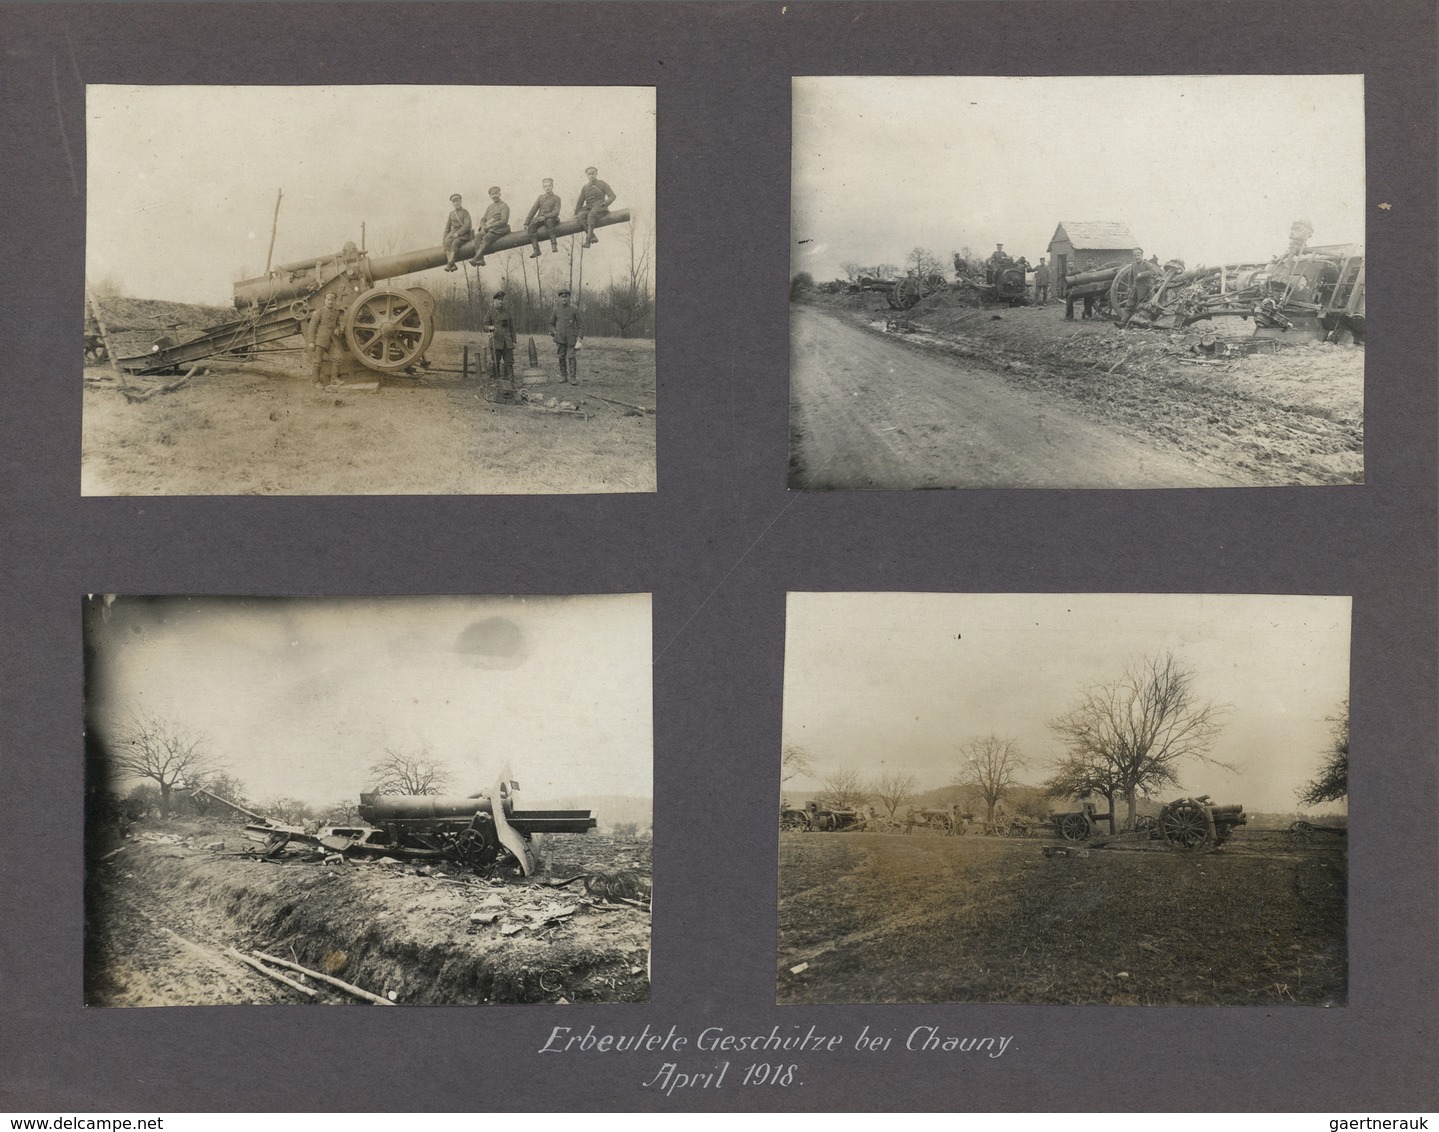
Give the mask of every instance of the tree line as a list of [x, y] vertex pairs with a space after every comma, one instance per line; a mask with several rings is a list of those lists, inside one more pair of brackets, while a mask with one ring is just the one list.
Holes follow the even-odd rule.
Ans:
[[[1053, 800], [1101, 797], [1107, 803], [1111, 833], [1122, 823], [1133, 826], [1140, 802], [1181, 786], [1181, 768], [1195, 761], [1234, 772], [1235, 768], [1212, 755], [1228, 707], [1199, 697], [1194, 672], [1169, 652], [1135, 659], [1116, 678], [1084, 688], [1065, 712], [1048, 721], [1048, 728], [1062, 744], [1063, 753], [1046, 764], [1048, 775], [1037, 787], [1020, 782], [1019, 773], [1030, 765], [1013, 738], [991, 733], [966, 739], [959, 745], [956, 769], [949, 782], [950, 800], [984, 811], [984, 821], [992, 824], [1001, 810], [1043, 820]], [[782, 783], [800, 775], [818, 778], [821, 788], [817, 801], [826, 808], [845, 810], [874, 804], [892, 819], [900, 806], [917, 799], [918, 783], [913, 773], [891, 769], [868, 777], [849, 766], [817, 777], [814, 756], [799, 746], [788, 746], [782, 754]], [[1348, 699], [1329, 721], [1332, 735], [1316, 778], [1295, 790], [1301, 805], [1316, 805], [1347, 796]]]

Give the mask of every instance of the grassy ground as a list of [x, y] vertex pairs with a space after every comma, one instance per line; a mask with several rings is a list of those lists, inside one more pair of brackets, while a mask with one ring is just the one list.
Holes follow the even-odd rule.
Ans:
[[1281, 836], [1241, 832], [1224, 850], [1197, 855], [1154, 849], [1096, 849], [1086, 858], [1044, 858], [1040, 842], [983, 837], [781, 833], [778, 999], [781, 1003], [948, 1002], [1259, 1005], [1344, 1003], [1346, 991], [1346, 866], [1342, 839], [1293, 848]]
[[[537, 342], [545, 381], [527, 387], [533, 392], [580, 405], [584, 416], [491, 401], [483, 384], [463, 381], [457, 371], [465, 344], [475, 353], [475, 336], [441, 332], [428, 351], [433, 369], [419, 377], [387, 376], [376, 390], [317, 390], [302, 352], [264, 354], [250, 363], [220, 362], [175, 391], [132, 403], [101, 367], [85, 371], [81, 492], [89, 495], [529, 494], [655, 491], [655, 354], [652, 340], [588, 339], [582, 355], [581, 388], [554, 383], [556, 369], [549, 341]], [[146, 388], [174, 378], [135, 381]], [[365, 372], [356, 381], [373, 381], [376, 376]]]

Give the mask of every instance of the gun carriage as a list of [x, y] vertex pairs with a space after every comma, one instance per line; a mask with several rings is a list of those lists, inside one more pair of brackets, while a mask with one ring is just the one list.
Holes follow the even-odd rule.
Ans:
[[585, 834], [598, 826], [592, 810], [518, 810], [513, 803], [518, 786], [505, 776], [488, 792], [469, 796], [360, 794], [359, 814], [364, 824], [332, 828], [320, 835], [299, 826], [275, 821], [201, 788], [192, 788], [191, 795], [219, 802], [252, 820], [245, 828], [246, 836], [264, 843], [266, 856], [275, 856], [292, 841], [344, 855], [367, 857], [387, 856], [408, 860], [448, 860], [477, 871], [497, 867], [516, 867], [528, 877], [539, 864], [532, 837], [541, 833]]
[[[148, 353], [116, 360], [125, 373], [141, 375], [169, 372], [221, 354], [248, 356], [260, 349], [304, 331], [314, 310], [323, 305], [326, 294], [336, 295], [344, 340], [350, 354], [363, 366], [383, 374], [401, 373], [422, 364], [434, 332], [435, 298], [426, 288], [394, 282], [405, 276], [443, 266], [448, 258], [443, 246], [377, 257], [348, 241], [339, 252], [277, 266], [263, 276], [235, 283], [233, 292], [237, 318], [205, 330], [187, 342], [158, 341]], [[491, 242], [487, 255], [529, 245], [529, 234], [521, 230]], [[621, 208], [595, 221], [596, 227], [630, 222], [630, 211]], [[585, 231], [583, 221], [569, 220], [554, 227], [554, 236], [571, 235]], [[473, 240], [458, 247], [456, 259], [470, 259], [479, 246]]]
[[1117, 841], [1163, 841], [1166, 847], [1184, 850], [1199, 850], [1216, 848], [1230, 839], [1235, 828], [1248, 823], [1241, 804], [1215, 805], [1207, 794], [1192, 798], [1181, 798], [1165, 804], [1158, 816], [1140, 816], [1132, 826], [1121, 830], [1116, 834], [1105, 834], [1100, 831], [1098, 821], [1113, 822], [1113, 810], [1098, 814], [1093, 803], [1085, 803], [1082, 810], [1050, 814], [1050, 821], [1060, 838], [1072, 842], [1087, 842], [1096, 848]]

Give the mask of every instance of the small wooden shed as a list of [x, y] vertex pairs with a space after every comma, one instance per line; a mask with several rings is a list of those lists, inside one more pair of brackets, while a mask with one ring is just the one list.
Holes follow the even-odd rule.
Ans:
[[1090, 222], [1060, 222], [1048, 246], [1052, 271], [1058, 296], [1063, 296], [1066, 270], [1085, 271], [1113, 261], [1128, 262], [1132, 259], [1133, 249], [1140, 246], [1126, 224], [1118, 221], [1094, 221]]

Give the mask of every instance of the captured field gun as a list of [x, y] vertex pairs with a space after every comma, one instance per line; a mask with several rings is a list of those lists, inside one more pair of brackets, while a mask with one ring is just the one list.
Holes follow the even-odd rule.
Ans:
[[1114, 842], [1162, 840], [1167, 847], [1185, 850], [1214, 849], [1228, 840], [1236, 827], [1248, 823], [1241, 804], [1215, 805], [1207, 794], [1191, 798], [1181, 798], [1165, 804], [1157, 817], [1150, 815], [1138, 817], [1133, 825], [1113, 834], [1102, 834], [1096, 823], [1111, 820], [1113, 812], [1097, 813], [1093, 803], [1085, 803], [1082, 810], [1050, 814], [1050, 821], [1061, 839], [1074, 842], [1084, 841], [1097, 848]]
[[948, 836], [962, 836], [967, 832], [970, 815], [959, 813], [955, 804], [947, 807], [911, 807], [906, 816], [903, 831], [908, 835], [916, 830]]
[[872, 807], [867, 806], [861, 809], [838, 809], [822, 808], [817, 801], [808, 801], [799, 809], [782, 804], [780, 826], [782, 830], [820, 832], [862, 831], [876, 822], [876, 816]]
[[[167, 372], [222, 354], [248, 356], [261, 347], [304, 332], [313, 311], [324, 304], [326, 294], [336, 294], [346, 347], [359, 364], [380, 373], [399, 373], [421, 363], [433, 337], [435, 298], [426, 288], [393, 284], [392, 280], [445, 265], [447, 258], [444, 246], [376, 257], [348, 241], [339, 252], [279, 265], [265, 275], [234, 284], [234, 302], [238, 318], [205, 330], [185, 343], [158, 342], [148, 353], [116, 360], [124, 372], [139, 375]], [[486, 249], [488, 255], [528, 245], [531, 237], [523, 230], [495, 239]], [[622, 208], [595, 220], [596, 227], [630, 222], [630, 211]], [[584, 221], [571, 219], [552, 228], [554, 237], [584, 232]], [[456, 259], [469, 259], [478, 248], [473, 239], [457, 248]]]
[[[400, 857], [444, 857], [478, 870], [510, 860], [528, 877], [538, 865], [531, 837], [538, 833], [586, 833], [598, 825], [593, 810], [545, 810], [523, 811], [514, 808], [514, 793], [519, 786], [504, 776], [487, 795], [469, 796], [360, 794], [360, 818], [386, 835], [386, 851]], [[328, 848], [345, 848], [327, 844]]]
[[360, 794], [359, 814], [363, 824], [329, 827], [316, 833], [301, 826], [278, 822], [201, 788], [190, 789], [191, 796], [222, 804], [252, 820], [245, 828], [245, 837], [264, 843], [266, 856], [277, 856], [291, 841], [342, 855], [360, 857], [391, 857], [404, 860], [447, 860], [477, 870], [514, 864], [527, 877], [538, 865], [532, 837], [540, 833], [587, 833], [598, 825], [592, 810], [516, 810], [513, 797], [518, 788], [506, 772], [489, 792], [469, 796]]

